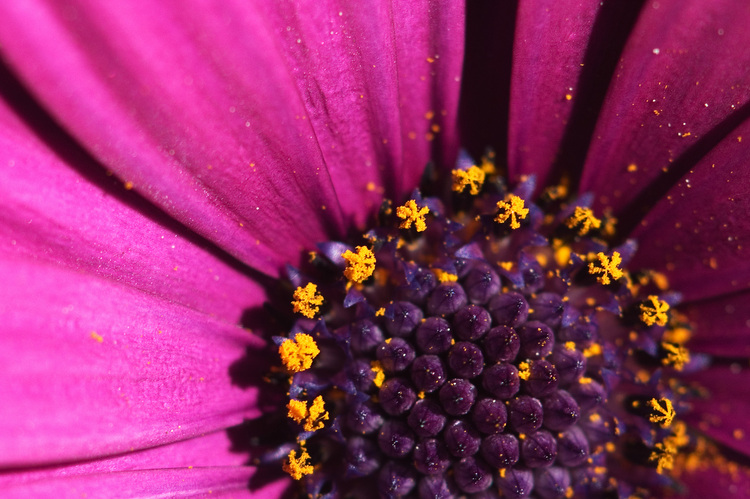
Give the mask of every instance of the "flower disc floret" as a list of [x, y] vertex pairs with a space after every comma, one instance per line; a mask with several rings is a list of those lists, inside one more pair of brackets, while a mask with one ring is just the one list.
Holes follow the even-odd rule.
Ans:
[[372, 275], [375, 269], [376, 263], [376, 259], [372, 251], [367, 246], [356, 246], [356, 252], [347, 249], [341, 256], [347, 261], [347, 266], [343, 273], [348, 280], [358, 283], [362, 283]]

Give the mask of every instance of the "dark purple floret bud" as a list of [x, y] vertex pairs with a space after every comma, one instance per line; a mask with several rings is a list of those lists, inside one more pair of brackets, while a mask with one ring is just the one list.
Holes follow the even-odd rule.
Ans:
[[448, 450], [454, 457], [461, 458], [471, 456], [475, 454], [479, 449], [482, 440], [480, 434], [471, 424], [462, 420], [452, 421], [445, 430], [443, 437]]
[[537, 359], [545, 357], [551, 353], [554, 347], [554, 333], [546, 324], [535, 321], [530, 321], [517, 329], [521, 344], [521, 351], [522, 358]]
[[444, 367], [442, 361], [436, 355], [424, 355], [416, 358], [412, 364], [411, 371], [411, 378], [417, 391], [421, 391], [428, 393], [435, 391], [446, 381], [446, 376]]
[[555, 366], [547, 360], [541, 360], [533, 361], [530, 366], [529, 372], [529, 376], [525, 383], [525, 387], [529, 394], [535, 397], [542, 397], [551, 394], [557, 389], [558, 383], [558, 375]]
[[436, 435], [442, 430], [445, 425], [447, 419], [439, 405], [433, 401], [427, 400], [420, 400], [415, 403], [407, 419], [408, 424], [419, 437], [428, 437]]
[[376, 471], [380, 466], [380, 454], [375, 444], [370, 440], [359, 437], [352, 437], [347, 440], [346, 458], [347, 474], [350, 476], [360, 477], [369, 475]]
[[357, 434], [369, 434], [378, 430], [383, 423], [383, 417], [377, 412], [370, 401], [353, 406], [347, 414], [346, 421], [347, 427]]
[[439, 398], [445, 412], [450, 415], [457, 416], [467, 414], [470, 410], [476, 398], [477, 392], [476, 387], [468, 381], [463, 379], [453, 379], [446, 383], [439, 391]]
[[501, 288], [501, 280], [497, 273], [486, 263], [482, 262], [473, 266], [464, 279], [464, 287], [470, 301], [477, 304], [484, 304], [493, 296], [498, 294]]
[[498, 400], [485, 398], [477, 402], [474, 406], [471, 412], [471, 418], [474, 425], [479, 431], [485, 434], [493, 434], [502, 432], [507, 421], [507, 410], [504, 403]]
[[562, 328], [558, 333], [559, 339], [563, 342], [571, 341], [575, 342], [577, 346], [586, 348], [591, 345], [598, 337], [598, 329], [595, 323], [591, 322], [585, 322], [581, 321], [567, 327]]
[[445, 319], [438, 317], [429, 317], [417, 327], [416, 334], [416, 341], [417, 345], [424, 353], [431, 354], [438, 354], [446, 352], [451, 346], [452, 337], [450, 324]]
[[540, 321], [545, 323], [552, 328], [556, 328], [560, 326], [565, 307], [564, 303], [560, 296], [554, 293], [543, 292], [538, 294], [529, 301], [529, 308], [534, 311], [529, 313], [529, 319], [536, 321]]
[[520, 454], [518, 439], [514, 436], [509, 434], [495, 434], [485, 438], [481, 445], [481, 455], [489, 465], [499, 469], [511, 467], [518, 462]]
[[543, 408], [541, 402], [535, 398], [523, 395], [511, 400], [509, 407], [509, 418], [511, 426], [516, 432], [526, 434], [535, 432], [542, 426], [543, 420]]
[[542, 403], [544, 411], [544, 426], [554, 431], [562, 431], [568, 428], [577, 422], [580, 416], [580, 409], [574, 398], [567, 392], [563, 390], [559, 390], [544, 399]]
[[503, 498], [513, 499], [517, 499], [529, 496], [534, 486], [534, 479], [532, 471], [525, 469], [510, 468], [501, 473], [497, 480], [497, 484], [504, 494]]
[[498, 399], [507, 400], [514, 396], [520, 390], [520, 381], [518, 369], [510, 364], [500, 363], [492, 366], [484, 370], [482, 378], [482, 386], [491, 394]]
[[378, 479], [378, 486], [381, 498], [394, 499], [405, 497], [413, 490], [416, 485], [416, 474], [412, 468], [390, 460], [380, 471]]
[[430, 295], [427, 304], [427, 310], [430, 315], [437, 315], [444, 316], [451, 315], [455, 313], [467, 304], [468, 300], [466, 294], [460, 284], [456, 283], [447, 283], [439, 285]]
[[558, 438], [558, 454], [557, 461], [562, 465], [572, 467], [582, 464], [588, 459], [589, 453], [589, 443], [583, 431], [579, 427], [575, 426], [565, 431], [562, 436]]
[[548, 467], [536, 471], [535, 476], [535, 484], [534, 489], [535, 493], [543, 499], [565, 499], [568, 495], [568, 490], [571, 484], [571, 479], [570, 474], [566, 468], [556, 467]]
[[421, 479], [418, 488], [420, 499], [450, 499], [456, 496], [455, 491], [451, 489], [448, 484], [442, 476], [426, 476]]
[[483, 345], [486, 356], [489, 360], [497, 362], [512, 362], [516, 357], [520, 349], [520, 338], [514, 329], [509, 326], [499, 326], [491, 329], [483, 341]]
[[432, 290], [434, 290], [437, 285], [437, 280], [434, 274], [431, 270], [420, 267], [416, 272], [411, 283], [400, 288], [400, 295], [405, 300], [419, 304], [423, 304]]
[[501, 325], [506, 325], [514, 327], [526, 321], [528, 317], [529, 310], [529, 306], [523, 295], [513, 292], [502, 293], [491, 298], [487, 307], [495, 323]]
[[380, 328], [368, 319], [363, 319], [352, 324], [350, 328], [350, 337], [351, 347], [354, 352], [361, 354], [371, 351], [376, 347], [384, 340], [384, 336]]
[[354, 361], [350, 370], [350, 376], [356, 388], [361, 391], [367, 391], [373, 387], [373, 381], [375, 377], [375, 372], [372, 370], [370, 362], [359, 358], [358, 360]]
[[378, 444], [382, 452], [387, 456], [393, 458], [398, 458], [403, 457], [410, 453], [414, 446], [415, 442], [415, 436], [409, 427], [405, 424], [399, 421], [392, 420], [386, 422], [381, 428], [378, 437]]
[[536, 468], [550, 466], [554, 461], [557, 454], [557, 444], [555, 439], [548, 431], [542, 430], [526, 436], [521, 445], [521, 452], [525, 465], [531, 468]]
[[455, 334], [459, 339], [467, 341], [473, 341], [479, 339], [489, 331], [491, 326], [491, 318], [489, 312], [485, 309], [476, 305], [468, 305], [457, 312], [453, 319], [453, 325]]
[[401, 338], [390, 338], [378, 346], [376, 352], [376, 356], [383, 368], [388, 373], [393, 373], [401, 371], [407, 368], [415, 358], [415, 352], [409, 343], [405, 340]]
[[480, 348], [469, 342], [462, 341], [457, 343], [450, 348], [448, 355], [448, 365], [455, 374], [461, 377], [469, 379], [478, 376], [482, 372], [484, 365], [484, 359]]
[[461, 490], [467, 493], [475, 493], [488, 489], [492, 483], [492, 471], [482, 460], [478, 460], [471, 457], [465, 457], [453, 466], [455, 482]]
[[416, 400], [416, 394], [405, 380], [398, 378], [393, 378], [386, 381], [381, 387], [379, 393], [379, 401], [382, 408], [390, 415], [399, 415], [404, 413], [410, 409]]
[[423, 317], [423, 313], [421, 309], [412, 303], [408, 302], [399, 301], [386, 306], [385, 321], [384, 321], [387, 331], [393, 336], [403, 337], [409, 335], [417, 326], [421, 321]]
[[434, 439], [426, 439], [416, 444], [413, 455], [415, 467], [419, 472], [428, 475], [435, 475], [444, 473], [451, 464], [451, 460], [447, 450], [444, 444], [438, 440]]
[[576, 382], [585, 373], [586, 367], [586, 360], [582, 352], [576, 349], [569, 349], [558, 344], [551, 355], [550, 359], [557, 369], [559, 377], [560, 384], [564, 385]]
[[600, 384], [594, 381], [585, 380], [589, 382], [574, 384], [568, 390], [577, 402], [582, 413], [584, 413], [602, 404], [606, 401], [607, 396], [605, 388]]
[[527, 263], [527, 267], [523, 272], [523, 278], [525, 286], [524, 289], [526, 293], [534, 293], [540, 290], [544, 285], [544, 272], [540, 264], [536, 261], [531, 261]]

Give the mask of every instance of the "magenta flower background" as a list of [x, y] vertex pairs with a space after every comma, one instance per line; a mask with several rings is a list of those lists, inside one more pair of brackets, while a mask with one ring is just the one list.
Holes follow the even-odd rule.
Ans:
[[[750, 102], [750, 31], [750, 6], [727, 0], [662, 0], [647, 3], [534, 0], [498, 5], [441, 1], [321, 2], [70, 2], [2, 2], [0, 102], [0, 484], [4, 497], [155, 496], [163, 494], [279, 497], [290, 482], [283, 479], [251, 493], [246, 486], [255, 469], [246, 465], [247, 455], [232, 449], [225, 429], [264, 413], [256, 388], [235, 385], [228, 368], [249, 350], [259, 357], [248, 376], [259, 380], [268, 367], [264, 342], [238, 325], [244, 312], [267, 300], [262, 283], [315, 244], [362, 228], [384, 197], [400, 199], [416, 185], [427, 160], [449, 169], [461, 144], [476, 154], [490, 144], [506, 159], [511, 178], [534, 172], [543, 186], [567, 171], [578, 190], [595, 192], [596, 210], [610, 208], [641, 245], [634, 265], [666, 271], [696, 329], [690, 349], [715, 356], [711, 367], [693, 377], [712, 392], [712, 400], [697, 402], [689, 423], [742, 456], [750, 456], [750, 437], [737, 439], [735, 429], [750, 435], [750, 399], [747, 364], [750, 353]], [[748, 497], [750, 480], [743, 468], [737, 476], [705, 471], [688, 476], [695, 498], [720, 486]]]

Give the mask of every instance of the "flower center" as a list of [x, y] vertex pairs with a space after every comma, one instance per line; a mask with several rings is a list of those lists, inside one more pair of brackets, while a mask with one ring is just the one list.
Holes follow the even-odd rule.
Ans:
[[678, 421], [685, 390], [668, 377], [691, 363], [684, 345], [690, 334], [671, 309], [677, 296], [668, 292], [664, 276], [651, 272], [630, 273], [625, 267], [636, 249], [632, 241], [610, 248], [615, 220], [605, 215], [598, 218], [588, 205], [589, 197], [567, 200], [564, 185], [548, 189], [535, 205], [530, 202], [535, 180], [526, 178], [510, 192], [488, 156], [480, 166], [468, 164], [453, 171], [444, 199], [422, 197], [418, 191], [395, 211], [385, 202], [378, 227], [366, 233], [358, 247], [336, 242], [321, 243], [306, 269], [289, 271], [294, 290], [291, 304], [299, 318], [286, 337], [276, 337], [283, 368], [289, 377], [288, 421], [299, 435], [284, 461], [283, 469], [302, 484], [310, 497], [359, 495], [377, 490], [381, 497], [446, 497], [483, 492], [506, 497], [569, 497], [628, 496], [656, 483], [673, 467], [675, 455], [690, 442], [684, 424]]

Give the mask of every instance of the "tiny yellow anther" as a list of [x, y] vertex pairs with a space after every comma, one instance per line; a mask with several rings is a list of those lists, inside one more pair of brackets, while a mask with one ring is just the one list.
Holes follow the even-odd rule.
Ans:
[[662, 397], [662, 398], [658, 400], [654, 398], [649, 401], [648, 404], [655, 412], [650, 415], [649, 420], [653, 423], [657, 423], [664, 428], [668, 428], [671, 424], [676, 414], [672, 402], [667, 398]]
[[665, 447], [664, 443], [657, 443], [649, 458], [650, 461], [657, 461], [657, 473], [662, 474], [666, 468], [666, 470], [670, 470], [673, 468], [675, 452], [671, 449]]
[[301, 453], [298, 459], [296, 456], [296, 450], [291, 450], [288, 455], [288, 461], [284, 462], [282, 468], [286, 472], [296, 480], [300, 480], [303, 476], [312, 474], [314, 470], [313, 466], [309, 464], [310, 457], [304, 446], [301, 446]]
[[504, 223], [509, 220], [511, 229], [517, 229], [521, 227], [519, 220], [525, 219], [529, 212], [529, 208], [525, 208], [525, 204], [523, 199], [513, 194], [509, 194], [504, 201], [497, 202], [497, 207], [499, 211], [494, 220], [499, 223]]
[[294, 339], [286, 339], [279, 347], [279, 354], [281, 359], [288, 371], [293, 372], [300, 372], [310, 368], [314, 359], [320, 352], [313, 338], [309, 335], [302, 333], [298, 333]]
[[592, 210], [588, 208], [577, 206], [572, 216], [567, 219], [565, 223], [568, 228], [572, 229], [578, 225], [577, 233], [582, 236], [587, 234], [592, 229], [598, 229], [601, 225], [601, 220], [595, 217]]
[[356, 253], [350, 250], [346, 250], [341, 256], [347, 261], [347, 266], [344, 272], [345, 277], [351, 281], [362, 283], [372, 275], [375, 269], [376, 259], [372, 251], [367, 246], [356, 246]]
[[318, 313], [323, 302], [324, 301], [323, 296], [317, 293], [317, 286], [313, 283], [309, 283], [304, 287], [297, 287], [293, 295], [293, 301], [291, 302], [293, 306], [293, 311], [311, 319]]
[[615, 250], [610, 258], [608, 256], [601, 252], [595, 255], [595, 261], [590, 261], [588, 269], [590, 274], [595, 275], [599, 283], [603, 285], [609, 285], [612, 281], [616, 281], [624, 275], [622, 270], [619, 267], [622, 261], [620, 253]]
[[640, 313], [640, 318], [648, 327], [656, 324], [660, 326], [666, 326], [668, 318], [667, 312], [671, 309], [666, 301], [660, 300], [658, 296], [654, 295], [651, 295], [647, 297], [648, 302], [640, 305], [641, 315]]
[[425, 206], [420, 208], [412, 198], [405, 205], [397, 207], [396, 215], [403, 220], [398, 227], [404, 229], [410, 229], [413, 223], [417, 232], [423, 232], [426, 228], [425, 216], [429, 213], [429, 208]]
[[482, 187], [485, 180], [485, 173], [483, 169], [474, 165], [467, 170], [456, 169], [452, 170], [452, 190], [456, 192], [463, 192], [468, 186], [470, 189], [470, 195], [478, 195]]
[[583, 351], [584, 356], [587, 358], [598, 355], [602, 353], [602, 349], [600, 344], [596, 343], [593, 343], [592, 345], [587, 348]]
[[530, 364], [527, 362], [520, 362], [518, 365], [519, 374], [519, 378], [523, 379], [524, 380], [528, 380], [530, 376]]
[[690, 361], [690, 355], [687, 349], [678, 345], [666, 342], [662, 342], [661, 345], [666, 353], [666, 357], [662, 361], [662, 365], [671, 365], [678, 371], [683, 369], [684, 365]]
[[308, 411], [307, 408], [307, 403], [303, 401], [291, 399], [287, 405], [288, 411], [288, 417], [298, 423], [301, 423], [307, 416]]
[[576, 345], [575, 342], [571, 341], [569, 341], [564, 343], [564, 348], [565, 346], [566, 350], [572, 351], [576, 349]]
[[451, 282], [455, 282], [458, 280], [458, 276], [456, 274], [452, 274], [436, 267], [433, 272], [441, 283]]
[[319, 395], [314, 400], [308, 411], [307, 419], [306, 419], [304, 427], [305, 431], [315, 431], [324, 427], [323, 421], [329, 419], [329, 414], [324, 408], [324, 399]]
[[371, 370], [375, 373], [375, 377], [373, 380], [373, 382], [377, 388], [380, 388], [383, 383], [385, 379], [385, 374], [382, 365], [379, 361], [371, 361]]

